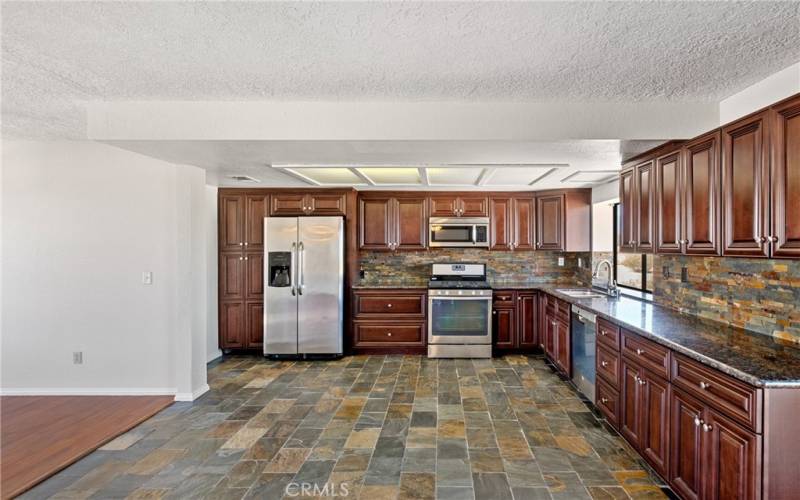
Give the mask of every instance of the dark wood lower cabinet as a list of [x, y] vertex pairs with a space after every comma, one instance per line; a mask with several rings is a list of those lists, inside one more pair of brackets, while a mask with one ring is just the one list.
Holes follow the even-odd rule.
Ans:
[[494, 347], [497, 349], [513, 349], [516, 345], [516, 311], [514, 307], [494, 307], [492, 313], [493, 319]]
[[357, 289], [353, 291], [353, 297], [352, 348], [355, 353], [408, 353], [425, 354], [427, 347], [427, 292], [422, 289]]
[[701, 497], [702, 491], [702, 467], [703, 459], [701, 446], [703, 435], [701, 420], [704, 408], [701, 403], [678, 390], [674, 389], [671, 398], [671, 473], [670, 478], [672, 487], [678, 495], [687, 500], [695, 500]]
[[538, 294], [535, 292], [518, 292], [517, 297], [517, 307], [518, 325], [517, 329], [518, 335], [519, 347], [523, 349], [534, 349], [538, 343], [537, 327], [538, 321]]
[[759, 468], [761, 445], [761, 436], [754, 434], [715, 410], [707, 409], [702, 427], [704, 432], [703, 443], [706, 469], [703, 475], [706, 482], [704, 498], [713, 500], [732, 499], [754, 499], [760, 497], [760, 480], [761, 476]]
[[496, 290], [494, 293], [492, 313], [493, 345], [495, 350], [506, 352], [512, 351], [523, 352], [528, 352], [535, 349], [539, 346], [538, 332], [539, 300], [537, 291], [517, 290]]

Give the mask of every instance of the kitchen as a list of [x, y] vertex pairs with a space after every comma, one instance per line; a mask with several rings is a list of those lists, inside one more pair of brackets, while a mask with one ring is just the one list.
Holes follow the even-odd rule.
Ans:
[[176, 498], [549, 499], [648, 498], [781, 500], [798, 497], [793, 481], [800, 473], [800, 440], [792, 430], [800, 399], [800, 8], [799, 2], [12, 2], [0, 3], [2, 109], [0, 429], [0, 498]]

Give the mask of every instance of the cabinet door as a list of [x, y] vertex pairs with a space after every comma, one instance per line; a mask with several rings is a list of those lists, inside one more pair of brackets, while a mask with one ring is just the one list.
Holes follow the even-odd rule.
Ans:
[[219, 319], [219, 335], [220, 347], [224, 349], [232, 349], [244, 347], [245, 322], [245, 308], [243, 302], [220, 302]]
[[557, 321], [556, 332], [556, 349], [557, 355], [556, 360], [565, 375], [571, 376], [571, 349], [569, 325], [561, 321]]
[[768, 179], [766, 134], [767, 114], [765, 112], [742, 120], [723, 128], [722, 187], [722, 251], [724, 255], [763, 257], [768, 254], [769, 245], [767, 241], [767, 205], [768, 191], [766, 179]]
[[245, 337], [246, 347], [250, 349], [263, 348], [263, 302], [250, 302], [246, 304], [246, 333]]
[[494, 324], [495, 347], [499, 349], [507, 349], [516, 347], [516, 331], [515, 310], [512, 306], [511, 308], [494, 308], [493, 312]]
[[492, 198], [490, 201], [491, 223], [490, 234], [490, 248], [494, 250], [512, 250], [513, 237], [512, 220], [512, 202], [511, 198]]
[[453, 195], [444, 195], [440, 196], [434, 196], [430, 197], [430, 208], [431, 216], [438, 217], [450, 217], [457, 216], [459, 211], [459, 205], [458, 198]]
[[657, 221], [656, 248], [656, 253], [681, 253], [682, 249], [681, 171], [680, 151], [675, 151], [656, 159], [655, 165], [656, 195], [656, 217]]
[[220, 251], [240, 250], [243, 249], [245, 240], [244, 233], [245, 229], [244, 224], [245, 218], [244, 205], [245, 203], [243, 195], [222, 195], [219, 199], [219, 247]]
[[530, 349], [536, 347], [538, 341], [536, 333], [538, 301], [536, 293], [528, 292], [521, 292], [517, 294], [517, 315], [518, 319], [517, 334], [520, 348]]
[[467, 217], [485, 217], [489, 215], [488, 204], [488, 199], [485, 197], [478, 197], [466, 196], [461, 198], [460, 196], [458, 205], [460, 215]]
[[771, 140], [771, 172], [772, 188], [771, 192], [772, 212], [772, 227], [770, 235], [772, 240], [772, 255], [780, 257], [800, 257], [800, 98], [796, 98], [773, 108], [773, 127], [770, 132]]
[[514, 198], [512, 208], [513, 218], [512, 222], [513, 226], [513, 241], [515, 249], [528, 250], [534, 249], [535, 245], [534, 223], [535, 221], [535, 208], [533, 196], [530, 198]]
[[543, 250], [564, 250], [565, 246], [565, 195], [560, 194], [556, 195], [536, 197], [536, 248]]
[[308, 208], [307, 213], [314, 215], [325, 215], [330, 216], [345, 215], [346, 197], [344, 193], [334, 194], [319, 194], [313, 193], [307, 195], [305, 203]]
[[263, 273], [263, 252], [252, 252], [248, 251], [244, 257], [245, 287], [245, 295], [247, 299], [259, 299], [263, 298], [263, 288], [264, 284]]
[[622, 375], [620, 391], [621, 403], [620, 433], [635, 447], [639, 447], [640, 443], [641, 407], [641, 393], [639, 381], [640, 370], [638, 366], [629, 363], [623, 358], [622, 365]]
[[392, 222], [392, 198], [391, 197], [379, 198], [359, 199], [359, 247], [363, 249], [372, 249], [385, 250], [389, 248], [389, 244], [392, 240], [394, 230]]
[[700, 497], [702, 489], [702, 444], [703, 432], [701, 426], [704, 411], [704, 407], [700, 403], [679, 390], [673, 388], [671, 399], [671, 435], [670, 439], [671, 471], [670, 479], [672, 488], [683, 498], [690, 500], [695, 500]]
[[655, 190], [654, 159], [637, 165], [635, 172], [635, 187], [634, 191], [636, 224], [634, 224], [636, 252], [641, 253], [651, 253], [654, 249], [655, 222], [654, 213], [654, 194]]
[[426, 199], [424, 198], [404, 198], [396, 200], [393, 212], [394, 225], [396, 229], [396, 233], [394, 241], [397, 245], [397, 249], [408, 249], [412, 250], [425, 249], [427, 246], [427, 220]]
[[220, 300], [226, 300], [239, 299], [243, 298], [245, 291], [245, 264], [244, 257], [241, 252], [222, 252], [219, 258], [219, 296]]
[[640, 377], [641, 395], [641, 407], [640, 442], [642, 454], [659, 474], [663, 477], [668, 477], [669, 465], [669, 383], [662, 379], [643, 370]]
[[634, 175], [636, 169], [632, 169], [621, 172], [620, 177], [620, 212], [618, 220], [618, 227], [619, 240], [617, 243], [621, 252], [635, 252], [635, 235], [634, 231], [635, 219]]
[[271, 195], [270, 211], [269, 212], [271, 216], [294, 216], [305, 215], [308, 211], [307, 195], [303, 193], [280, 193]]
[[715, 255], [720, 253], [719, 234], [720, 198], [720, 131], [715, 131], [691, 141], [684, 148], [683, 187], [683, 202], [684, 206], [683, 227], [684, 250], [686, 254], [701, 255]]
[[759, 458], [761, 446], [761, 437], [749, 431], [713, 410], [708, 409], [706, 413], [706, 419], [702, 427], [704, 432], [705, 464], [705, 497], [712, 500], [733, 499], [749, 500], [759, 497], [761, 482], [761, 473], [759, 465]]
[[245, 200], [246, 211], [244, 233], [244, 245], [245, 249], [259, 250], [263, 248], [263, 240], [264, 218], [267, 214], [268, 195], [246, 195]]

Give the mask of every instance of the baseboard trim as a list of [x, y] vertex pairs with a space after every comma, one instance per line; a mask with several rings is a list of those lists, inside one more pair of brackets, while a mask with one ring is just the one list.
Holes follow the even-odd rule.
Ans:
[[197, 399], [204, 394], [210, 390], [209, 384], [205, 384], [191, 393], [179, 393], [175, 394], [175, 401], [179, 401], [184, 402], [189, 401], [193, 401]]
[[174, 396], [177, 392], [175, 388], [95, 388], [91, 389], [83, 388], [1, 388], [0, 395], [5, 396], [160, 396], [165, 395]]

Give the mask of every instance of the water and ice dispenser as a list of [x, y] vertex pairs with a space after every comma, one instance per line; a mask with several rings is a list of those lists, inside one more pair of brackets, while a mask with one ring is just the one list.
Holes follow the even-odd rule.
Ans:
[[291, 286], [291, 252], [268, 252], [268, 268], [269, 270], [268, 287], [287, 287]]

